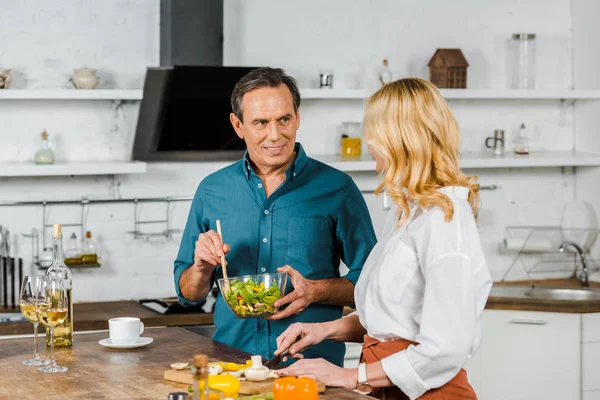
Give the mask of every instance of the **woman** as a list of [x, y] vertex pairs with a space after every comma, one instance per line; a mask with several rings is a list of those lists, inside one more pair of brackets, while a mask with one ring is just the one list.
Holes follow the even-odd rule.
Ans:
[[410, 78], [396, 81], [384, 86], [369, 99], [365, 112], [364, 125], [365, 137], [383, 180], [377, 191], [386, 190], [396, 206], [390, 211], [383, 234], [367, 260], [355, 289], [356, 312], [339, 320], [314, 324], [292, 324], [277, 340], [277, 354], [288, 348], [290, 355], [300, 358], [302, 350], [325, 339], [343, 341], [364, 342], [360, 368], [344, 369], [322, 360], [301, 360], [280, 371], [280, 375], [310, 376], [329, 385], [360, 389], [382, 399], [477, 399], [462, 367], [479, 347], [481, 336], [480, 318], [491, 286], [491, 280], [480, 242], [474, 216], [477, 211], [479, 199], [476, 178], [463, 175], [459, 168], [459, 128], [450, 110], [436, 86], [422, 79]]

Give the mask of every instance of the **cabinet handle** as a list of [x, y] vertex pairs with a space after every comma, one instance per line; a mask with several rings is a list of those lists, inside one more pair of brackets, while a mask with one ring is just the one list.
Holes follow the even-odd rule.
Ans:
[[391, 209], [392, 206], [391, 203], [392, 200], [387, 193], [387, 191], [383, 191], [382, 200], [382, 208], [383, 210], [387, 210]]
[[523, 319], [522, 319], [513, 319], [509, 321], [509, 323], [514, 324], [534, 325], [544, 325], [548, 324], [548, 322], [544, 320]]

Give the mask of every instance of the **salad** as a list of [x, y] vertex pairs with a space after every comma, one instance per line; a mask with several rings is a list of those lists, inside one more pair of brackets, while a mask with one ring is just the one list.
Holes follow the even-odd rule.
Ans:
[[281, 298], [281, 292], [274, 278], [271, 288], [266, 288], [264, 282], [258, 283], [251, 279], [247, 281], [238, 281], [230, 280], [230, 291], [225, 297], [226, 301], [237, 316], [244, 317], [261, 315], [267, 313], [272, 313], [278, 310], [274, 306], [275, 301]]

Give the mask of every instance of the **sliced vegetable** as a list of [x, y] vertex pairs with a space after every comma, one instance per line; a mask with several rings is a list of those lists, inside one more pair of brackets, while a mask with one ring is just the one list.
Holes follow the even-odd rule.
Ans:
[[[238, 394], [241, 387], [241, 381], [237, 378], [230, 375], [222, 374], [224, 375], [209, 375], [208, 380], [208, 385], [210, 389], [222, 392], [225, 397], [231, 397], [236, 398]], [[204, 383], [202, 380], [199, 384], [199, 389], [204, 389]], [[188, 392], [193, 393], [193, 386], [188, 386]]]
[[252, 280], [249, 280], [245, 282], [232, 280], [230, 283], [230, 291], [225, 298], [228, 303], [236, 315], [241, 317], [261, 315], [261, 314], [270, 313], [277, 311], [273, 304], [282, 296], [282, 294], [274, 279], [271, 287], [267, 289], [264, 282], [258, 283]]

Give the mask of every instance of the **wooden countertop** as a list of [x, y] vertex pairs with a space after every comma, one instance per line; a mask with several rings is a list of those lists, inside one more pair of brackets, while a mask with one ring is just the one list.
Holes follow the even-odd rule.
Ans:
[[[168, 314], [164, 315], [150, 309], [135, 301], [116, 301], [114, 302], [78, 303], [73, 304], [74, 324], [74, 331], [81, 331], [108, 329], [108, 319], [115, 317], [131, 316], [140, 318], [146, 327], [165, 326], [178, 326], [209, 325], [213, 323], [213, 313], [196, 313]], [[33, 327], [29, 321], [20, 322], [0, 323], [0, 336], [4, 335], [25, 334], [33, 333]], [[13, 312], [20, 313], [19, 307], [16, 308], [0, 309], [0, 313], [6, 313]], [[42, 332], [44, 328], [40, 325], [40, 329]]]
[[[529, 298], [501, 297], [493, 296], [489, 296], [485, 309], [507, 310], [538, 311], [572, 313], [600, 313], [600, 301], [594, 300], [564, 300]], [[580, 288], [580, 282], [576, 279], [547, 279], [545, 280], [536, 280], [532, 283], [537, 287]], [[517, 285], [530, 286], [532, 282], [528, 280], [523, 281], [514, 281], [494, 282], [494, 286], [513, 286]], [[600, 282], [590, 282], [590, 287], [600, 289]]]
[[[0, 340], [0, 350], [2, 365], [2, 374], [0, 374], [0, 386], [2, 390], [2, 398], [85, 399], [167, 399], [169, 392], [186, 391], [188, 386], [163, 380], [163, 374], [172, 362], [189, 362], [194, 354], [203, 353], [209, 356], [210, 361], [229, 361], [242, 363], [249, 359], [250, 355], [231, 347], [219, 343], [181, 328], [170, 327], [147, 329], [142, 336], [155, 339], [150, 345], [136, 349], [116, 350], [102, 347], [98, 341], [107, 337], [109, 332], [77, 334], [73, 348], [55, 348], [56, 364], [70, 368], [67, 372], [54, 374], [40, 373], [35, 368], [22, 365], [21, 361], [32, 356], [33, 343], [31, 338]], [[327, 388], [325, 393], [320, 395], [320, 399], [365, 399], [370, 397], [360, 395], [353, 392], [337, 388]]]

